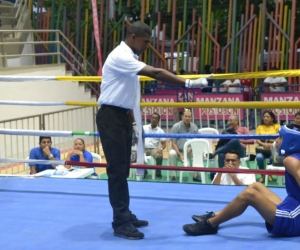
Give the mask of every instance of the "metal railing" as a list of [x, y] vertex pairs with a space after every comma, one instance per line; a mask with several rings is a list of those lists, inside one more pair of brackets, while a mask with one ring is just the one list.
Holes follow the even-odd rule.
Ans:
[[[95, 116], [98, 108], [93, 107], [85, 107], [83, 108], [77, 108], [31, 116], [23, 117], [22, 118], [0, 121], [0, 128], [11, 129], [39, 130], [66, 131], [96, 131], [95, 120]], [[30, 149], [38, 146], [39, 141], [38, 137], [22, 135], [23, 136], [8, 135], [0, 134], [1, 147], [0, 148], [0, 158], [11, 158], [24, 159], [29, 156]], [[63, 158], [65, 152], [72, 148], [75, 137], [52, 137], [52, 146], [61, 150], [61, 154]], [[0, 163], [0, 172], [6, 174], [15, 174], [24, 171], [24, 164], [14, 164]], [[84, 137], [85, 144], [94, 148], [94, 152], [99, 153], [99, 137], [94, 137]]]
[[[19, 30], [12, 29], [8, 30], [0, 30], [0, 60], [2, 60], [3, 67], [7, 67], [7, 60], [11, 58], [22, 57], [32, 57], [35, 59], [42, 57], [45, 58], [52, 59], [48, 60], [43, 61], [50, 64], [55, 63], [65, 63], [67, 67], [71, 68], [76, 75], [83, 75], [92, 76], [97, 75], [97, 72], [93, 66], [81, 53], [65, 35], [59, 30]], [[8, 48], [11, 48], [11, 46], [23, 46], [26, 45], [33, 45], [33, 53], [19, 53], [7, 54]], [[24, 34], [30, 35], [36, 38], [32, 41], [21, 41], [17, 40], [15, 41], [11, 40], [7, 41], [5, 37], [6, 33], [10, 33], [15, 38], [20, 36]], [[97, 96], [99, 96], [99, 83], [94, 83], [84, 82]], [[54, 33], [55, 41], [43, 41], [41, 34], [49, 34]], [[17, 49], [12, 51], [18, 51]]]
[[[28, 14], [27, 7], [27, 0], [16, 0], [14, 4], [4, 5], [0, 5], [1, 12], [0, 19], [5, 19], [13, 21], [11, 23], [12, 27], [10, 28], [14, 28], [18, 29], [20, 25], [23, 20], [24, 15]], [[3, 14], [10, 14], [10, 16], [6, 15]], [[5, 28], [0, 28], [3, 29]]]

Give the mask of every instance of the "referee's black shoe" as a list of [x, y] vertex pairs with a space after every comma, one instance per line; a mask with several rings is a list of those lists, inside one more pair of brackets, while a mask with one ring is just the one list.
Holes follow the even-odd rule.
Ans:
[[135, 216], [137, 215], [132, 214], [132, 218], [130, 222], [134, 227], [138, 228], [145, 227], [149, 225], [148, 221], [144, 220], [140, 220]]
[[144, 238], [144, 234], [137, 229], [130, 223], [127, 223], [123, 224], [114, 229], [114, 235], [120, 237], [131, 240], [135, 240], [142, 239]]

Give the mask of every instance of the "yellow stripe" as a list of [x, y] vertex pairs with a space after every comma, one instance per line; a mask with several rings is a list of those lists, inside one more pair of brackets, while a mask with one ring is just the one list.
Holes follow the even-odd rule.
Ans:
[[[183, 102], [173, 103], [168, 102], [160, 103], [152, 103], [141, 102], [140, 105], [142, 107], [174, 107], [181, 108], [179, 107], [192, 108], [243, 108], [254, 109], [252, 108], [258, 109], [262, 108], [264, 109], [285, 108], [283, 109], [292, 108], [299, 108], [300, 104], [300, 102], [221, 102], [197, 102], [181, 103]], [[67, 100], [66, 105], [71, 106], [97, 106], [99, 105], [95, 102], [84, 102], [68, 101]]]
[[[255, 72], [237, 73], [219, 74], [215, 74], [210, 78], [213, 79], [226, 79], [247, 78], [256, 78], [277, 77], [296, 77], [300, 76], [300, 70], [298, 69], [296, 70], [285, 70], [269, 71]], [[93, 82], [101, 82], [102, 78], [101, 76], [58, 76], [57, 75], [56, 80], [61, 81], [72, 81]], [[179, 77], [186, 79], [195, 79], [208, 76], [208, 75], [201, 74], [201, 75], [197, 74], [199, 75], [179, 75]], [[140, 76], [140, 81], [151, 81], [155, 79], [148, 77], [144, 76]]]
[[98, 104], [97, 102], [81, 102], [71, 101], [67, 101], [66, 104], [68, 106], [85, 106], [87, 107], [96, 106], [97, 108]]

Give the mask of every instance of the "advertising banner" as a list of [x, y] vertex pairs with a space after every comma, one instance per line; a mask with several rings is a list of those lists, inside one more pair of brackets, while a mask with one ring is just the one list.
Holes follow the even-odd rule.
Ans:
[[[172, 107], [145, 107], [142, 109], [142, 113], [143, 117], [141, 118], [144, 118], [146, 114], [147, 119], [150, 119], [153, 113], [155, 112], [161, 115], [161, 119], [164, 120], [168, 119], [169, 120], [175, 119], [174, 118], [174, 108]], [[142, 95], [142, 102], [162, 103], [165, 102], [177, 102], [177, 94], [170, 94], [168, 95]]]
[[[194, 115], [195, 119], [204, 119], [215, 120], [217, 116], [217, 120], [222, 120], [224, 116], [225, 120], [226, 118], [227, 120], [230, 115], [235, 115], [239, 116], [240, 119], [244, 119], [244, 111], [243, 109], [235, 108], [194, 108]], [[242, 102], [243, 100], [243, 94], [241, 93], [218, 93], [214, 94], [194, 94], [194, 102], [221, 102], [219, 103], [228, 102]]]
[[[274, 93], [268, 92], [270, 93], [262, 93], [261, 96], [261, 101], [266, 102], [287, 102], [300, 101], [300, 93], [294, 92], [278, 93], [272, 92]], [[270, 108], [274, 113], [277, 119], [278, 115], [280, 120], [284, 120], [288, 117], [289, 120], [294, 120], [294, 116], [296, 112], [300, 110], [300, 106], [299, 109], [272, 109], [271, 105]]]

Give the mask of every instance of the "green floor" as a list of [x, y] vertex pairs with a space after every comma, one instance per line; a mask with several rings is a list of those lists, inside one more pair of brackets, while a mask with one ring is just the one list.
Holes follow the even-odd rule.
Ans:
[[[143, 181], [156, 182], [169, 182], [171, 181], [167, 181], [167, 171], [163, 170], [162, 171], [162, 178], [160, 179], [157, 178], [153, 180], [152, 177], [152, 170], [150, 169], [149, 168], [147, 176], [144, 179], [143, 177]], [[183, 182], [181, 183], [188, 183], [201, 184], [201, 182], [197, 182], [193, 181], [189, 182], [188, 177], [188, 172], [183, 172]], [[274, 181], [273, 182], [269, 182], [268, 186], [273, 187], [282, 187], [277, 182], [277, 176], [273, 176]], [[249, 161], [249, 165], [250, 169], [255, 169], [255, 162], [253, 161]], [[105, 174], [101, 174], [100, 179], [107, 179], [107, 177], [106, 172]], [[164, 159], [163, 164], [165, 166], [167, 165], [167, 161], [168, 160]], [[260, 175], [256, 175], [256, 179], [258, 180], [262, 177]], [[134, 178], [128, 178], [128, 180], [132, 181], [136, 181], [136, 179]], [[176, 181], [179, 182], [179, 174], [177, 174], [177, 178]], [[183, 166], [182, 163], [178, 163], [178, 166]], [[171, 180], [171, 175], [170, 178]]]

